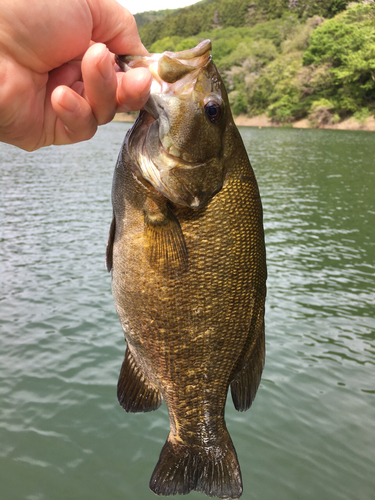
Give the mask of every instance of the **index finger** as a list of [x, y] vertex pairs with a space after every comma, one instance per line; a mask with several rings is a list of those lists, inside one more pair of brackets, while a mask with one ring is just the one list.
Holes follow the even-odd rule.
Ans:
[[141, 42], [135, 20], [132, 14], [126, 9], [114, 0], [86, 0], [90, 9], [93, 21], [92, 38], [95, 42], [101, 42], [106, 44], [110, 51], [116, 54], [137, 55], [148, 55], [148, 52]]

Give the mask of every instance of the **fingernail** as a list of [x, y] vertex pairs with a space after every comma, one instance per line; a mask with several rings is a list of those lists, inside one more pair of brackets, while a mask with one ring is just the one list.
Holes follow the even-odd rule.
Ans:
[[112, 76], [113, 71], [113, 67], [109, 56], [108, 50], [99, 63], [98, 66], [99, 71], [104, 80], [109, 80]]

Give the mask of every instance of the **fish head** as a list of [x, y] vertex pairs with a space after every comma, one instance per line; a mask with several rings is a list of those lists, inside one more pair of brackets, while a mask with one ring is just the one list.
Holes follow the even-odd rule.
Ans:
[[210, 56], [211, 40], [205, 40], [193, 49], [180, 52], [166, 52], [145, 57], [132, 56], [118, 59], [119, 64], [124, 63], [122, 68], [148, 67], [153, 75], [150, 98], [141, 112], [128, 141], [128, 152], [145, 180], [150, 182], [156, 190], [175, 203], [193, 208], [200, 208], [222, 188], [225, 174], [224, 149], [224, 137], [231, 115], [226, 91], [222, 80]]

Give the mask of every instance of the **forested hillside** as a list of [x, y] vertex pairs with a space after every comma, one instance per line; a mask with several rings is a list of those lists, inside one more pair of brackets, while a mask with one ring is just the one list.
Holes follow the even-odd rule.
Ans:
[[139, 13], [138, 12], [135, 16], [138, 28], [139, 29], [145, 25], [153, 22], [157, 20], [161, 20], [167, 16], [167, 15], [176, 12], [170, 9], [155, 11], [150, 11]]
[[172, 11], [163, 11], [155, 20], [140, 27], [141, 39], [150, 52], [177, 51], [192, 47], [205, 38], [211, 38], [213, 45], [213, 57], [226, 83], [232, 108], [235, 114], [245, 113], [250, 116], [266, 113], [276, 122], [290, 122], [308, 117], [313, 124], [334, 123], [351, 116], [361, 121], [375, 112], [375, 4], [373, 0], [356, 3], [338, 0], [205, 0], [189, 7]]

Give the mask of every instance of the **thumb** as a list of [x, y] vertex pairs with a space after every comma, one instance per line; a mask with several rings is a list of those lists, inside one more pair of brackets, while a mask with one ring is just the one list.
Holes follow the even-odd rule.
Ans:
[[135, 55], [148, 55], [147, 51], [141, 42], [135, 20], [132, 14], [115, 0], [86, 0], [91, 12], [93, 21], [92, 36], [92, 41], [105, 43], [111, 52], [118, 54]]

